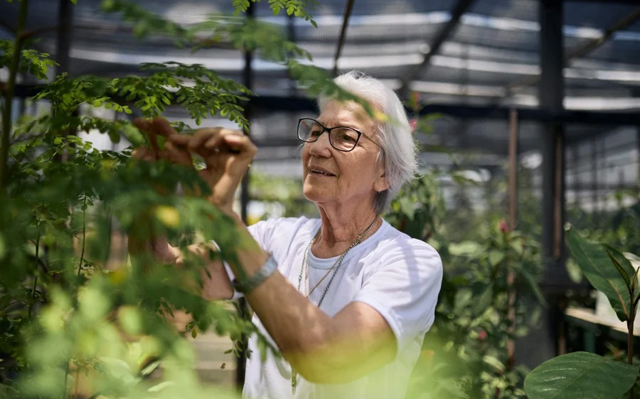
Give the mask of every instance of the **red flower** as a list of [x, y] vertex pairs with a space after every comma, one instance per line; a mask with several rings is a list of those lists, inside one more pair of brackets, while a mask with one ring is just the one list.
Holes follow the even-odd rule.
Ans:
[[498, 227], [500, 231], [504, 234], [508, 233], [509, 231], [509, 229], [505, 219], [503, 219], [498, 223]]
[[409, 121], [409, 122], [412, 133], [413, 132], [415, 131], [417, 124], [417, 120], [414, 118]]
[[482, 342], [483, 341], [487, 338], [487, 334], [485, 330], [480, 330], [480, 332], [478, 334], [478, 340]]

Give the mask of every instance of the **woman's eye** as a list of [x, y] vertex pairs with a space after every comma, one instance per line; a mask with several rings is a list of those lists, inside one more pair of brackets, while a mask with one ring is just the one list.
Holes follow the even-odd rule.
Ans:
[[356, 140], [356, 138], [352, 132], [348, 131], [342, 131], [344, 132], [340, 132], [339, 137], [340, 140], [344, 142], [355, 142]]
[[310, 132], [310, 136], [313, 137], [318, 137], [321, 133], [323, 131], [319, 130], [313, 130]]

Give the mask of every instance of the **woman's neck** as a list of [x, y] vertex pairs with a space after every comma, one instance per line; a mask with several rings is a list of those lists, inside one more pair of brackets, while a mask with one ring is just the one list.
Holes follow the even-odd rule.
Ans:
[[380, 221], [372, 207], [361, 207], [357, 209], [350, 209], [344, 206], [326, 206], [318, 205], [321, 217], [321, 228], [317, 237], [312, 247], [312, 251], [315, 256], [322, 258], [327, 258], [337, 256], [346, 251], [367, 228], [371, 225], [366, 234], [361, 238], [364, 240], [375, 232], [379, 227]]

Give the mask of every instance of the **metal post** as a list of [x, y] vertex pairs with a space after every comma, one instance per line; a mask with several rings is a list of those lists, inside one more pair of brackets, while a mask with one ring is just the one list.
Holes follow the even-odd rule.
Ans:
[[[293, 15], [289, 15], [285, 18], [287, 18], [287, 38], [291, 43], [296, 43], [295, 20], [296, 17]], [[295, 80], [290, 77], [289, 81], [290, 85], [290, 90], [291, 96], [295, 96], [297, 90], [297, 86]], [[290, 57], [293, 57], [293, 54], [289, 54]]]
[[640, 126], [636, 126], [636, 143], [638, 154], [638, 166], [637, 177], [636, 182], [637, 180], [636, 186], [636, 190], [640, 190]]
[[598, 180], [598, 172], [597, 167], [598, 157], [597, 138], [593, 137], [591, 144], [591, 191], [592, 189], [591, 196], [592, 205], [591, 214], [591, 223], [597, 222], [599, 218], [598, 211], [598, 198], [597, 194]]
[[[541, 138], [542, 168], [542, 209], [543, 213], [542, 230], [542, 255], [545, 269], [542, 284], [549, 307], [545, 312], [545, 336], [537, 356], [550, 358], [563, 351], [564, 300], [564, 287], [570, 283], [563, 262], [565, 206], [564, 178], [565, 170], [564, 141], [564, 123], [555, 121], [545, 124]], [[563, 113], [564, 83], [563, 69], [564, 65], [563, 24], [564, 18], [563, 1], [553, 0], [540, 0], [539, 16], [540, 20], [540, 61], [541, 73], [539, 85], [539, 108], [554, 115]]]
[[573, 187], [574, 195], [574, 203], [573, 205], [576, 210], [581, 211], [581, 202], [582, 186], [580, 177], [578, 171], [579, 161], [578, 152], [580, 143], [575, 143], [572, 148], [571, 154], [572, 156], [572, 167], [574, 175], [574, 189]]
[[59, 6], [57, 36], [56, 60], [59, 65], [56, 69], [56, 75], [65, 72], [69, 72], [69, 58], [72, 36], [73, 8], [73, 4], [68, 0], [59, 0]]
[[[518, 115], [517, 110], [513, 109], [510, 111], [509, 128], [509, 229], [510, 231], [514, 231], [517, 226], [517, 160], [518, 156], [517, 152], [518, 148]], [[508, 331], [512, 336], [515, 331], [515, 324], [516, 320], [515, 313], [516, 294], [515, 287], [515, 274], [513, 268], [510, 268], [507, 277], [507, 283], [509, 291], [508, 298], [508, 319], [510, 323]], [[512, 370], [515, 364], [515, 341], [511, 337], [507, 342], [507, 366], [509, 370]]]
[[517, 183], [518, 141], [518, 132], [519, 128], [518, 123], [518, 113], [516, 109], [512, 109], [510, 112], [509, 146], [509, 212], [510, 230], [512, 231], [516, 229], [517, 225]]
[[[240, 200], [241, 204], [241, 217], [244, 223], [247, 223], [249, 195], [250, 169], [248, 169], [241, 182]], [[253, 75], [252, 71], [253, 53], [245, 50], [244, 55], [245, 64], [243, 74], [243, 83], [248, 89], [253, 90]], [[247, 354], [243, 350], [237, 360], [236, 375], [236, 384], [239, 389], [243, 388], [245, 380]], [[245, 318], [249, 318], [249, 312], [248, 305], [245, 298], [239, 299], [239, 312], [241, 317]], [[248, 102], [245, 106], [244, 115], [247, 121], [251, 122], [252, 112], [252, 106]], [[246, 17], [250, 19], [254, 18], [255, 12], [255, 4], [251, 3], [246, 12]], [[241, 338], [241, 344], [243, 348], [248, 348], [248, 337], [244, 333]]]
[[[542, 243], [543, 255], [546, 261], [553, 261], [546, 265], [548, 268], [561, 259], [563, 246], [564, 202], [564, 127], [562, 123], [548, 123], [545, 127], [542, 138], [543, 174], [543, 226]], [[564, 90], [563, 63], [563, 2], [554, 0], [540, 0], [540, 54], [541, 76], [539, 91], [540, 108], [551, 113], [561, 113], [563, 109]]]

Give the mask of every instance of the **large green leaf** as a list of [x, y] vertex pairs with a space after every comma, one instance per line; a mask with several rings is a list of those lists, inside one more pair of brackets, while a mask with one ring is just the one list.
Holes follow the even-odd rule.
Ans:
[[[621, 321], [625, 321], [629, 319], [630, 301], [629, 289], [624, 279], [611, 261], [605, 249], [602, 245], [590, 242], [581, 237], [572, 226], [566, 233], [567, 243], [574, 258], [589, 281], [596, 289], [604, 293], [609, 300], [618, 317]], [[632, 276], [635, 270], [627, 263], [622, 265], [623, 268], [629, 267], [628, 273]]]
[[605, 244], [603, 246], [612, 263], [615, 264], [618, 269], [620, 274], [625, 274], [629, 276], [629, 280], [628, 284], [631, 285], [633, 276], [637, 273], [631, 262], [623, 253], [614, 248], [610, 246]]
[[586, 352], [576, 352], [551, 359], [543, 363], [531, 372], [525, 379], [524, 388], [529, 399], [606, 399], [617, 398], [631, 389], [638, 375], [638, 367], [634, 366]]

